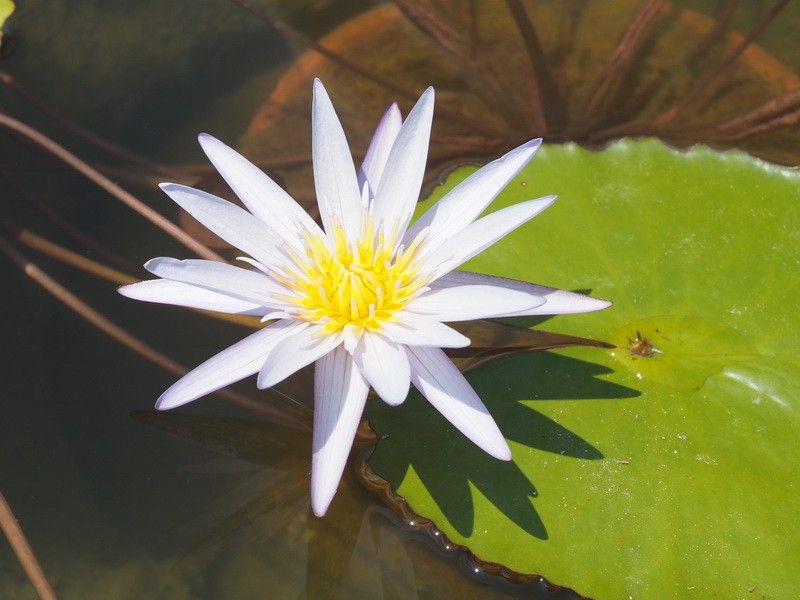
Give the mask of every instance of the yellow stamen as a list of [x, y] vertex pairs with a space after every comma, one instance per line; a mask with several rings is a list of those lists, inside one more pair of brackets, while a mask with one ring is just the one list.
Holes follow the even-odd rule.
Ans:
[[359, 239], [349, 243], [342, 226], [335, 226], [330, 245], [320, 237], [307, 233], [304, 238], [306, 260], [297, 255], [291, 256], [295, 269], [287, 269], [280, 282], [292, 291], [291, 302], [300, 308], [299, 316], [307, 321], [323, 324], [331, 334], [351, 325], [355, 330], [380, 330], [382, 323], [392, 320], [396, 312], [402, 309], [423, 286], [425, 281], [418, 277], [419, 269], [417, 264], [422, 244], [415, 240], [405, 249], [399, 247], [395, 253], [395, 235], [385, 236], [382, 230], [377, 231], [371, 218], [365, 213]]

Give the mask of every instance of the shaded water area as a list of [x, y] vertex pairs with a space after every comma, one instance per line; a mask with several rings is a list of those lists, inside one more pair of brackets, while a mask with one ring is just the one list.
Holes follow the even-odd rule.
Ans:
[[[229, 196], [202, 156], [195, 135], [206, 130], [244, 150], [313, 210], [309, 118], [311, 77], [319, 74], [330, 88], [357, 157], [387, 102], [398, 100], [404, 113], [428, 83], [437, 87], [437, 114], [429, 159], [428, 190], [458, 164], [484, 163], [524, 140], [540, 135], [552, 143], [576, 141], [596, 150], [622, 136], [656, 136], [679, 148], [699, 141], [721, 148], [737, 148], [789, 167], [800, 164], [800, 4], [796, 2], [665, 1], [417, 2], [226, 0], [191, 4], [184, 1], [32, 0], [21, 2], [4, 29], [4, 54], [0, 59], [1, 113], [48, 136], [214, 251], [230, 258], [234, 252], [171, 205], [155, 185], [173, 179]], [[131, 303], [116, 295], [115, 286], [145, 274], [139, 265], [152, 256], [193, 256], [192, 252], [113, 196], [43, 148], [38, 135], [12, 136], [7, 118], [0, 141], [0, 260], [2, 415], [0, 422], [0, 489], [10, 503], [59, 598], [575, 598], [586, 591], [487, 564], [447, 541], [438, 529], [415, 517], [368, 466], [369, 449], [378, 441], [365, 425], [332, 510], [321, 520], [309, 511], [311, 397], [307, 371], [273, 392], [258, 392], [250, 379], [170, 414], [150, 411], [154, 401], [181, 372], [241, 338], [253, 323], [232, 323], [175, 308]], [[490, 358], [513, 351], [599, 343], [581, 339], [506, 331], [497, 325], [481, 324], [468, 334], [478, 347], [457, 357], [461, 366], [491, 368]], [[543, 436], [538, 449], [590, 459], [603, 457], [591, 442], [542, 416], [534, 425]], [[0, 598], [34, 598], [35, 594], [9, 546], [0, 542]], [[602, 369], [548, 353], [544, 372], [597, 375]], [[634, 398], [637, 390], [593, 381], [592, 398]], [[468, 529], [458, 495], [447, 493], [456, 529]], [[547, 523], [527, 523], [523, 514], [520, 527], [544, 539]], [[525, 480], [521, 494], [537, 492]]]

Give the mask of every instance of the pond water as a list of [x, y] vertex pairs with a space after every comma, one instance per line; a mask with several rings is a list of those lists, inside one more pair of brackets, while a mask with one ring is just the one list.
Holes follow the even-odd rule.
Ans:
[[[445, 549], [432, 530], [409, 525], [363, 484], [355, 469], [347, 473], [330, 513], [322, 520], [310, 514], [308, 492], [310, 431], [271, 424], [269, 415], [212, 395], [173, 414], [149, 412], [157, 396], [177, 378], [93, 326], [47, 292], [14, 262], [0, 255], [2, 418], [0, 422], [0, 486], [60, 598], [573, 598], [590, 590], [570, 591], [571, 582], [498, 575], [464, 551]], [[480, 97], [481, 78], [494, 71], [503, 49], [489, 45], [468, 64], [418, 38], [408, 56], [401, 53], [410, 21], [377, 2], [320, 0], [187, 3], [183, 1], [26, 0], [5, 26], [7, 52], [0, 60], [7, 81], [0, 89], [1, 110], [50, 136], [194, 235], [204, 235], [170, 205], [154, 184], [172, 176], [214, 185], [196, 141], [198, 131], [210, 131], [267, 164], [300, 200], [311, 201], [307, 163], [310, 74], [317, 68], [329, 81], [358, 155], [385, 102], [398, 92], [336, 64], [314, 63], [306, 48], [346, 23], [350, 28], [335, 39], [341, 52], [363, 58], [369, 72], [418, 93], [429, 81], [441, 89], [443, 123], [433, 141], [429, 184], [465, 160], [484, 162], [536, 132], [537, 123], [513, 97], [492, 116], [485, 111], [498, 97]], [[791, 1], [758, 37], [759, 52], [720, 86], [700, 120], [691, 106], [659, 131], [653, 122], [707, 77], [702, 70], [675, 66], [667, 50], [617, 76], [606, 73], [616, 91], [591, 95], [598, 71], [642, 5], [615, 2], [543, 2], [540, 34], [550, 60], [563, 51], [555, 81], [567, 107], [595, 107], [566, 123], [545, 93], [542, 116], [554, 143], [574, 139], [596, 148], [620, 135], [657, 135], [680, 147], [699, 140], [725, 147], [739, 147], [788, 166], [800, 163], [798, 120], [772, 124], [757, 135], [744, 128], [766, 123], [763, 119], [735, 129], [710, 131], [708, 123], [729, 122], [791, 89], [800, 68], [800, 5]], [[189, 256], [180, 244], [38, 147], [6, 134], [0, 137], [0, 179], [3, 239], [16, 238], [19, 226], [102, 263], [143, 278], [142, 262], [153, 256]], [[12, 245], [86, 303], [158, 351], [190, 367], [242, 337], [243, 327], [177, 309], [132, 303], [115, 294], [116, 284], [76, 269], [23, 243]], [[746, 36], [777, 3], [687, 0], [673, 3], [687, 12], [681, 23], [699, 42], [728, 9], [734, 10], [723, 35]], [[416, 5], [444, 7], [444, 22], [463, 32], [465, 9], [492, 39], [501, 26], [489, 12], [509, 10], [504, 3], [398, 2], [412, 13]], [[304, 425], [310, 422], [307, 380], [281, 388], [285, 397], [259, 393], [248, 379], [235, 392], [279, 408], [285, 402]], [[0, 542], [0, 599], [36, 597], [9, 546]], [[577, 17], [558, 50], [553, 31], [582, 9], [603, 16], [590, 25], [609, 36], [597, 49], [587, 38], [590, 24]], [[148, 159], [135, 162], [99, 147], [69, 124], [75, 125]], [[528, 71], [498, 75], [498, 95], [517, 77], [526, 86]], [[652, 25], [657, 32], [681, 37], [669, 15]], [[503, 54], [512, 72], [527, 55], [522, 43], [514, 55]], [[672, 92], [659, 95], [655, 83], [676, 80]], [[642, 98], [621, 108], [616, 101], [630, 95]], [[660, 33], [644, 45], [657, 48]], [[478, 137], [464, 141], [473, 124]], [[405, 112], [411, 101], [398, 97]]]

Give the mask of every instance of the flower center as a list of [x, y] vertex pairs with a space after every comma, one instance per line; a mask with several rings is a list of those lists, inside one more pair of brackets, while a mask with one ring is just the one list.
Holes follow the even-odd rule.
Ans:
[[394, 240], [389, 240], [381, 233], [376, 234], [370, 218], [364, 221], [360, 238], [356, 243], [348, 243], [343, 228], [337, 226], [331, 246], [319, 237], [309, 234], [305, 238], [306, 257], [292, 256], [298, 271], [288, 271], [284, 284], [295, 293], [292, 302], [301, 309], [300, 317], [308, 321], [324, 324], [327, 331], [336, 332], [349, 325], [361, 330], [380, 330], [382, 323], [392, 320], [395, 313], [403, 308], [423, 286], [425, 280], [418, 276], [419, 268], [417, 259], [423, 244], [416, 240], [406, 249], [400, 248], [396, 250]]

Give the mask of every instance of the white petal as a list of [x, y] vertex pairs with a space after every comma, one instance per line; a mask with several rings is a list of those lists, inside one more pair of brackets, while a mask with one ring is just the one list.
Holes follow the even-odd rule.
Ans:
[[164, 392], [157, 401], [156, 408], [160, 410], [175, 408], [258, 372], [267, 356], [278, 342], [304, 325], [294, 321], [279, 321], [254, 333], [212, 357], [185, 375]]
[[264, 306], [283, 306], [283, 302], [273, 299], [272, 293], [286, 293], [285, 288], [260, 272], [244, 269], [225, 263], [200, 259], [181, 260], [167, 257], [160, 257], [149, 260], [144, 266], [148, 271], [162, 278], [198, 286], [203, 288]]
[[288, 319], [295, 318], [297, 314], [288, 313], [284, 311], [275, 311], [264, 314], [261, 319], [261, 322], [265, 322], [273, 320], [284, 319]]
[[511, 452], [502, 434], [483, 403], [463, 376], [441, 349], [421, 347], [407, 347], [411, 368], [411, 380], [414, 385], [438, 411], [467, 437], [487, 453], [501, 460], [511, 460]]
[[341, 334], [326, 334], [322, 325], [307, 325], [304, 328], [279, 343], [263, 366], [258, 376], [257, 385], [260, 389], [272, 387], [305, 366], [315, 361], [341, 344]]
[[392, 103], [382, 117], [373, 136], [358, 174], [359, 187], [363, 189], [364, 182], [368, 183], [373, 192], [378, 188], [389, 154], [402, 124], [402, 117], [397, 103]]
[[267, 175], [243, 156], [211, 135], [203, 133], [197, 137], [205, 153], [228, 184], [252, 214], [266, 224], [280, 237], [290, 244], [295, 245], [302, 241], [302, 229], [319, 235], [322, 233], [319, 227], [300, 205], [285, 191]]
[[418, 200], [426, 163], [434, 103], [434, 88], [428, 88], [422, 95], [403, 123], [390, 153], [373, 202], [373, 217], [378, 224], [383, 223], [383, 230], [388, 234], [396, 233], [401, 238], [410, 220]]
[[497, 317], [532, 309], [545, 303], [545, 298], [523, 291], [490, 285], [478, 284], [480, 285], [462, 285], [429, 290], [410, 302], [407, 307], [408, 311], [425, 314], [437, 320], [448, 322]]
[[139, 282], [118, 288], [119, 293], [129, 298], [149, 302], [182, 306], [192, 308], [233, 314], [254, 315], [262, 316], [265, 312], [265, 308], [260, 304], [249, 302], [203, 288], [180, 282], [163, 279], [156, 279]]
[[344, 132], [327, 93], [321, 82], [316, 78], [313, 87], [312, 120], [312, 156], [315, 187], [321, 217], [327, 233], [332, 236], [337, 225], [343, 226], [348, 239], [355, 240], [360, 231], [362, 215], [361, 194], [358, 187], [357, 178], [350, 151]]
[[454, 329], [432, 318], [404, 311], [397, 314], [398, 321], [383, 323], [382, 327], [387, 337], [399, 344], [417, 346], [432, 346], [442, 348], [456, 348], [467, 347], [471, 340]]
[[353, 359], [364, 377], [382, 399], [391, 405], [398, 405], [402, 403], [408, 394], [410, 383], [410, 369], [407, 356], [403, 348], [380, 334], [365, 331], [361, 336], [357, 345], [353, 352]]
[[553, 203], [555, 195], [543, 198], [521, 202], [494, 212], [477, 220], [444, 242], [425, 259], [425, 270], [430, 273], [436, 273], [437, 277], [459, 266], [541, 212]]
[[368, 387], [349, 354], [342, 346], [318, 360], [315, 365], [313, 450], [311, 480], [311, 502], [313, 512], [320, 517], [325, 514], [335, 494], [348, 457], [367, 397]]
[[529, 309], [511, 313], [504, 316], [519, 316], [565, 314], [592, 312], [606, 308], [612, 304], [610, 301], [591, 297], [586, 295], [511, 279], [463, 271], [452, 271], [430, 285], [434, 289], [454, 286], [471, 285], [488, 285], [516, 290], [543, 297], [545, 301], [542, 305]]
[[433, 244], [437, 240], [446, 240], [463, 229], [477, 218], [480, 214], [532, 158], [540, 146], [542, 139], [538, 138], [520, 146], [509, 152], [502, 157], [486, 165], [468, 177], [449, 192], [414, 223], [410, 227], [404, 239], [405, 243], [410, 243], [424, 228], [429, 227], [428, 235]]
[[277, 249], [275, 236], [269, 227], [247, 211], [223, 199], [203, 191], [179, 184], [163, 183], [159, 186], [174, 201], [207, 228], [227, 242], [265, 264], [284, 263], [285, 259]]

